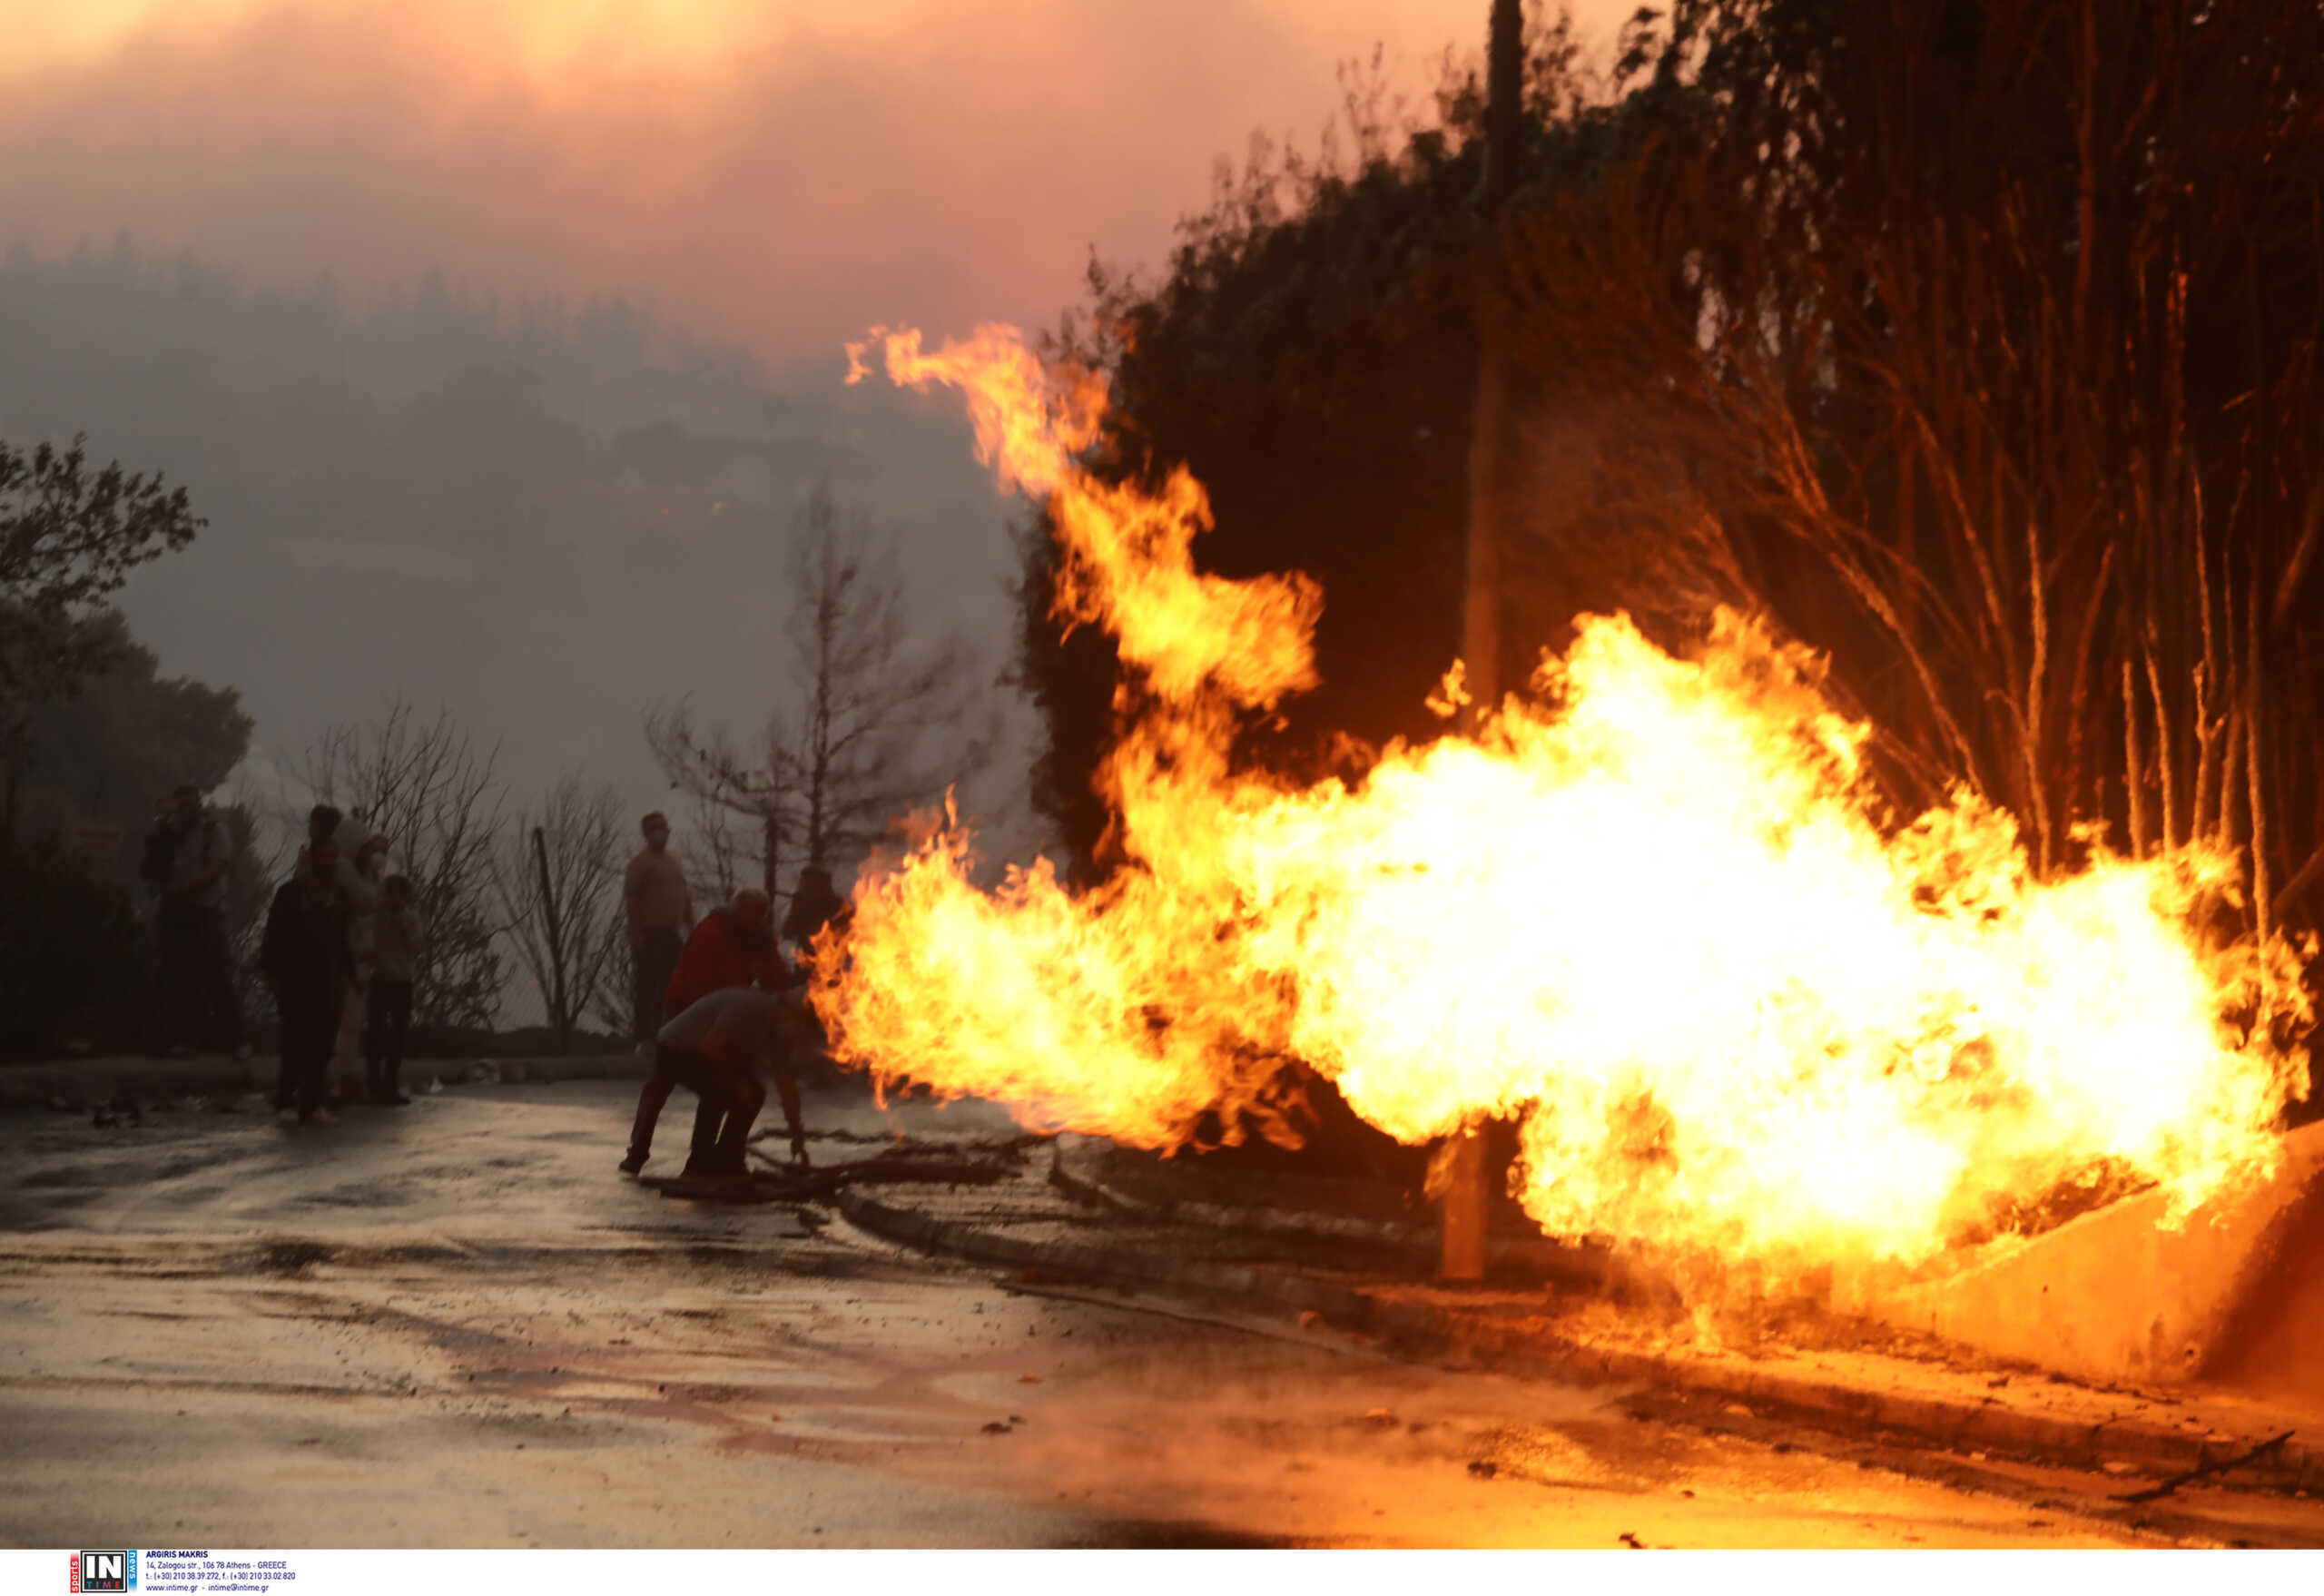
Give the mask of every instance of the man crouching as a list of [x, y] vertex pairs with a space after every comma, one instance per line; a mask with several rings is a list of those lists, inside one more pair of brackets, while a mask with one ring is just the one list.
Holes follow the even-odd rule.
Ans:
[[[684, 1086], [700, 1098], [689, 1158], [681, 1176], [684, 1178], [734, 1177], [745, 1175], [744, 1151], [752, 1125], [763, 1105], [765, 1093], [756, 1076], [762, 1069], [773, 1076], [786, 1116], [793, 1160], [804, 1164], [806, 1150], [797, 1085], [788, 1057], [788, 1028], [782, 999], [753, 988], [737, 987], [712, 991], [665, 1023], [656, 1035], [655, 1073], [641, 1098], [664, 1098], [672, 1085]], [[635, 1135], [623, 1169], [633, 1174], [644, 1165], [646, 1148]]]

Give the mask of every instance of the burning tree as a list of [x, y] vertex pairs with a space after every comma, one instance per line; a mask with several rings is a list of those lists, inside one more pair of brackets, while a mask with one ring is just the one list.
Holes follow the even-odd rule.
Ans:
[[[931, 351], [908, 332], [878, 343], [891, 379], [960, 389], [1001, 480], [1040, 500], [1049, 540], [1028, 554], [1026, 664], [1051, 715], [1050, 803], [1078, 756], [1111, 853], [1076, 887], [1042, 861], [980, 893], [967, 835], [948, 828], [861, 888], [846, 968], [818, 972], [816, 1000], [840, 1054], [879, 1072], [1016, 1101], [1028, 1120], [1177, 1146], [1203, 1121], [1267, 1124], [1278, 1062], [1308, 1061], [1371, 1123], [1410, 1143], [1511, 1113], [1523, 1121], [1514, 1189], [1547, 1229], [1773, 1266], [1924, 1258], [2079, 1180], [2161, 1182], [2181, 1213], [2271, 1164], [2313, 1009], [2284, 920], [2319, 870], [2313, 576], [2319, 515], [2306, 458], [2324, 266], [2312, 207], [2323, 19], [2287, 5], [2141, 5], [2123, 16], [2083, 0], [1857, 8], [1823, 0], [1699, 0], [1631, 30], [1619, 103], [1536, 107], [1504, 223], [1479, 225], [1472, 98], [1355, 176], [1295, 181], [1307, 210], [1283, 214], [1272, 178], [1226, 222], [1205, 218], [1156, 291], [1100, 281], [1100, 331], [1045, 367], [1000, 329]], [[1444, 733], [1353, 744], [1365, 704], [1315, 705], [1375, 638], [1450, 634], [1479, 293], [1497, 300], [1518, 488], [1497, 510], [1562, 495], [1580, 507], [1521, 522], [1497, 602], [1501, 638], [1548, 645], [1526, 689], [1469, 713], [1460, 672], [1428, 696]], [[1314, 571], [1356, 590], [1359, 635], [1336, 641]], [[1385, 525], [1372, 478], [1419, 479], [1410, 525]], [[1437, 413], [1456, 447], [1385, 465], [1386, 446], [1429, 441]], [[1367, 446], [1338, 458], [1324, 437], [1342, 410]], [[1406, 351], [1433, 413], [1393, 389]]]
[[[1898, 811], [1911, 813], [1965, 783], [2016, 817], [2037, 871], [2073, 864], [2099, 842], [2137, 858], [2200, 839], [2243, 859], [2242, 928], [2317, 924], [2324, 835], [2318, 567], [2324, 560], [2324, 487], [2314, 466], [2322, 244], [2310, 215], [2324, 92], [2315, 8], [2277, 0], [1848, 5], [1837, 0], [1697, 0], [1630, 34], [1617, 100], [1588, 102], [1537, 33], [1508, 223], [1480, 229], [1478, 103], [1471, 80], [1452, 79], [1436, 123], [1341, 176], [1289, 163], [1192, 224], [1168, 281], [1149, 291], [1100, 277], [1097, 321], [1131, 333], [1069, 351], [1108, 367], [1119, 405], [1092, 450], [1093, 469], [1127, 482], [1181, 458], [1211, 488], [1219, 530], [1203, 559], [1223, 576], [1295, 566], [1320, 576], [1334, 597], [1316, 636], [1324, 691], [1285, 713], [1300, 745], [1256, 741], [1291, 769], [1340, 734], [1411, 735], [1412, 677], [1452, 651], [1473, 299], [1481, 282], [1506, 298], [1514, 488], [1502, 572], [1501, 680], [1522, 680], [1531, 646], [1564, 647], [1577, 611], [1627, 609], [1666, 644], [1697, 636], [1719, 603], [1768, 615], [1832, 657], [1832, 691], [1875, 724], [1874, 768]], [[1070, 812], [1110, 734], [1100, 646], [1047, 628], [1046, 550], [1036, 548], [1026, 588], [1027, 659], [1053, 732], [1044, 802]], [[1401, 604], [1393, 645], [1371, 644]]]
[[[2053, 878], [2034, 870], [2010, 818], [1965, 788], [1902, 828], [1887, 823], [1865, 779], [1869, 728], [1832, 708], [1820, 656], [1728, 610], [1690, 658], [1659, 650], [1624, 618], [1589, 617], [1533, 685], [1431, 745], [1391, 744], [1350, 776], [1298, 783], [1235, 758], [1240, 732], [1315, 682], [1312, 636], [1324, 596], [1296, 573], [1222, 581], [1193, 559], [1210, 515], [1201, 486], [1181, 469], [1154, 489], [1107, 481], [1078, 464], [1098, 429], [1104, 389], [1091, 373], [1047, 370], [1002, 329], [928, 351], [916, 333], [887, 334], [880, 353], [896, 381], [960, 387], [1002, 481], [1046, 499], [1061, 545], [1058, 618], [1106, 626], [1138, 690], [1100, 784], [1120, 832], [1121, 869], [1086, 892], [1066, 889], [1045, 860], [980, 892], [966, 833], [946, 827], [859, 889], [847, 961], [816, 970], [815, 1002], [840, 1055], [882, 1074], [1015, 1102], [1028, 1120], [1172, 1147], [1212, 1113], [1229, 1135], [1281, 1113], [1271, 1089], [1280, 1059], [1308, 1059], [1376, 1127], [1415, 1142], [1506, 1112], [1522, 1116], [1521, 1200], [1546, 1228], [1784, 1270], [1838, 1258], [1916, 1260], [2098, 1161], [2167, 1184], [2183, 1209], [2271, 1162], [2271, 1124], [2301, 1074], [2270, 1031], [2227, 1032], [2222, 1013], [2269, 998], [2304, 1016], [2282, 939], [2213, 950], [2188, 933], [2192, 909], [2230, 872], [2216, 853], [2105, 861]], [[1457, 671], [1435, 699], [1448, 715], [1462, 698]]]

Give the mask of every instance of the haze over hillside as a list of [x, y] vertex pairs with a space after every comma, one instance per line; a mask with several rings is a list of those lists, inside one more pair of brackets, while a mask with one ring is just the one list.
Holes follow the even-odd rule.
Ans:
[[[841, 357], [776, 371], [742, 350], [690, 340], [623, 304], [506, 303], [458, 292], [435, 276], [369, 307], [354, 307], [327, 279], [294, 294], [262, 291], [191, 258], [154, 259], [123, 239], [110, 251], [45, 260], [18, 248], [0, 270], [0, 435], [20, 445], [85, 431], [93, 456], [168, 473], [211, 523], [193, 547], [139, 574], [123, 606], [166, 670], [239, 688], [258, 725], [251, 773], [262, 795], [326, 724], [373, 714], [390, 695], [451, 707], [484, 742], [501, 741], [503, 773], [524, 794], [575, 765], [614, 782], [641, 807], [665, 798], [639, 731], [646, 709], [690, 695], [702, 715], [755, 728], [778, 661], [783, 552], [797, 508], [818, 481], [899, 539], [917, 616], [970, 632], [992, 672], [1007, 662], [1009, 507], [970, 456], [967, 430], [949, 406], [874, 387], [842, 388]], [[1015, 808], [1018, 760], [1005, 761], [978, 804]]]

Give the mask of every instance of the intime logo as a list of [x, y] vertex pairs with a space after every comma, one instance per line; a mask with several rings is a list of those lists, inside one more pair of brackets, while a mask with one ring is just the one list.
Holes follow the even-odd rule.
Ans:
[[79, 1551], [74, 1562], [71, 1590], [75, 1592], [104, 1592], [125, 1593], [136, 1590], [135, 1552], [127, 1550]]

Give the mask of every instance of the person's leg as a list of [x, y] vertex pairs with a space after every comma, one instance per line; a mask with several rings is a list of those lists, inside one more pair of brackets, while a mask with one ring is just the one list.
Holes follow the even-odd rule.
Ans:
[[733, 1095], [714, 1148], [715, 1166], [721, 1174], [739, 1176], [747, 1172], [745, 1151], [751, 1129], [765, 1100], [764, 1088], [754, 1077], [744, 1075], [735, 1079]]
[[295, 1084], [298, 1113], [301, 1121], [311, 1120], [322, 1108], [326, 1079], [345, 1007], [345, 999], [326, 990], [301, 1005]]
[[667, 1017], [665, 1010], [665, 993], [682, 951], [681, 940], [675, 931], [663, 930], [647, 933], [641, 960], [643, 988], [640, 1014], [648, 1026], [642, 1039], [650, 1040]]
[[707, 1177], [725, 1172], [719, 1159], [722, 1128], [743, 1101], [747, 1078], [723, 1066], [703, 1055], [665, 1048], [659, 1056], [678, 1082], [695, 1093], [699, 1102], [688, 1158], [683, 1173], [687, 1177]]
[[648, 1159], [655, 1127], [667, 1099], [679, 1082], [674, 1050], [657, 1045], [655, 1069], [642, 1086], [628, 1148], [621, 1166], [625, 1173], [636, 1174]]
[[296, 998], [290, 991], [278, 992], [279, 1054], [280, 1058], [274, 1106], [279, 1113], [292, 1110], [295, 1106], [297, 1088], [297, 1059], [301, 1032], [296, 1012]]
[[246, 1057], [244, 1024], [234, 958], [222, 911], [212, 908], [202, 916], [200, 951], [202, 995], [212, 1038], [222, 1050], [237, 1057]]
[[326, 1095], [335, 1095], [343, 1090], [351, 1096], [356, 1089], [353, 1081], [360, 1055], [361, 1035], [366, 1010], [368, 982], [359, 977], [347, 983], [342, 993], [330, 1053], [326, 1080]]
[[276, 1097], [277, 1110], [296, 1113], [302, 1118], [311, 1114], [318, 1101], [321, 1070], [326, 1060], [338, 1012], [328, 993], [287, 989], [280, 994], [281, 1059]]
[[158, 1045], [162, 1050], [184, 1045], [198, 1035], [199, 976], [201, 957], [198, 920], [181, 908], [164, 906], [159, 915], [160, 990]]
[[376, 1103], [383, 1101], [387, 1092], [384, 1077], [389, 1028], [389, 983], [374, 980], [366, 996], [364, 1035], [365, 1084], [367, 1098]]
[[382, 1079], [386, 1102], [395, 1106], [404, 1106], [410, 1100], [400, 1092], [399, 1077], [412, 1012], [413, 986], [409, 981], [379, 983], [387, 991], [386, 1011], [387, 1039], [382, 1065]]
[[707, 1157], [717, 1142], [723, 1122], [728, 1109], [727, 1096], [723, 1084], [709, 1094], [699, 1096], [690, 1144], [690, 1162], [697, 1156]]
[[648, 1019], [658, 1010], [658, 994], [650, 984], [652, 961], [651, 946], [652, 939], [648, 934], [633, 948], [633, 1040], [640, 1044], [651, 1044], [655, 1028], [648, 1028]]

